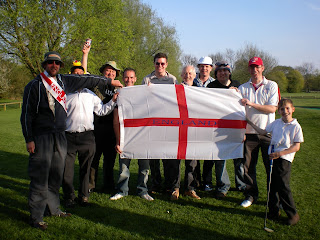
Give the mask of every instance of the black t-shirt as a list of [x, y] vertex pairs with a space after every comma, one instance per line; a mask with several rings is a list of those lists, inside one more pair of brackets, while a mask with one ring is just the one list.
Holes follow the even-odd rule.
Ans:
[[238, 87], [240, 86], [240, 82], [236, 80], [229, 80], [232, 82], [227, 86], [226, 86], [222, 84], [217, 80], [216, 80], [212, 82], [207, 85], [207, 88], [225, 88], [227, 89], [231, 87]]

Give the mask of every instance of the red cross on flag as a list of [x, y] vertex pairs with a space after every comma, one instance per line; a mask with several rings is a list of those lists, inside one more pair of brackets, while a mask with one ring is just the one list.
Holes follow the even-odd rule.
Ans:
[[118, 100], [118, 107], [120, 126], [120, 148], [122, 151], [121, 157], [132, 159], [181, 159], [214, 160], [223, 160], [243, 157], [243, 140], [246, 128], [245, 113], [245, 108], [240, 104], [241, 94], [233, 89], [222, 89], [202, 88], [179, 85], [145, 85], [121, 88]]

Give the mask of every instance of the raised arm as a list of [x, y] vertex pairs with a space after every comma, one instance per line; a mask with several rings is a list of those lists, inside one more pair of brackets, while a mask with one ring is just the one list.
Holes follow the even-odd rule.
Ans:
[[91, 44], [90, 46], [87, 42], [85, 42], [83, 47], [82, 50], [83, 54], [81, 62], [82, 64], [83, 69], [84, 67], [84, 72], [87, 73], [88, 56], [89, 53], [91, 48]]

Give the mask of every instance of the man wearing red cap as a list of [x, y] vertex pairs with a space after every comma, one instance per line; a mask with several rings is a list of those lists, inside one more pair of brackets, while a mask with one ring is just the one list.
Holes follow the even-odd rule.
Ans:
[[[262, 59], [258, 57], [254, 57], [249, 60], [248, 69], [251, 76], [250, 80], [239, 87], [239, 89], [243, 97], [241, 102], [246, 108], [246, 114], [248, 119], [252, 121], [256, 125], [263, 129], [265, 129], [267, 125], [275, 120], [275, 112], [276, 112], [279, 99], [279, 95], [278, 86], [276, 82], [268, 80], [263, 76], [264, 67]], [[246, 184], [245, 199], [240, 205], [246, 208], [252, 205], [252, 203], [256, 202], [258, 198], [258, 188], [256, 178], [256, 166], [260, 147], [261, 149], [263, 160], [267, 174], [269, 171], [269, 165], [268, 146], [269, 148], [271, 138], [258, 134], [248, 123], [246, 131], [246, 136], [244, 154], [244, 179]]]

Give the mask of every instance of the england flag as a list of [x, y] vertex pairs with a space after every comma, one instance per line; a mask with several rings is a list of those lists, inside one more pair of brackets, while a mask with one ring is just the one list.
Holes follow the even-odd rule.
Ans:
[[132, 159], [170, 159], [223, 160], [243, 157], [243, 142], [246, 126], [245, 108], [240, 104], [241, 94], [234, 89], [221, 89], [203, 88], [181, 85], [142, 85], [140, 86], [126, 87], [121, 89], [118, 99], [118, 108], [120, 127], [120, 148], [122, 151], [121, 157]]

